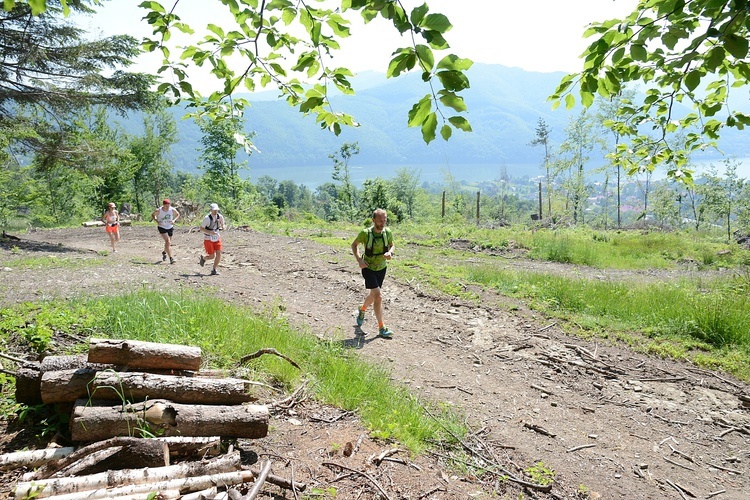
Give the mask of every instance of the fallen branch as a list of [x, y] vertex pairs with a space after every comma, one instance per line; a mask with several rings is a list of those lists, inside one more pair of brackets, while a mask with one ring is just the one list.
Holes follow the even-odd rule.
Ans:
[[0, 455], [0, 470], [10, 470], [23, 467], [36, 468], [48, 462], [61, 459], [69, 455], [75, 451], [75, 447], [63, 447], [61, 448], [52, 448], [37, 450], [32, 450], [16, 452]]
[[694, 459], [688, 455], [680, 451], [675, 448], [670, 444], [668, 444], [672, 452], [673, 453], [683, 457], [684, 458], [693, 463], [695, 463]]
[[567, 449], [566, 452], [571, 453], [569, 452], [574, 452], [582, 449], [595, 447], [597, 445], [592, 443], [593, 444], [587, 444], [574, 447]]
[[[516, 483], [531, 489], [544, 492], [551, 492], [552, 484], [543, 485], [534, 483], [530, 483], [518, 478], [509, 471], [500, 465], [497, 459], [490, 460], [478, 453], [461, 439], [430, 412], [426, 407], [422, 405], [423, 410], [459, 443], [460, 443], [465, 450], [471, 454], [480, 458], [486, 461], [505, 476], [509, 480]], [[466, 462], [462, 462], [473, 467], [477, 464], [470, 464]], [[452, 460], [461, 461], [452, 457], [451, 457]]]
[[709, 462], [708, 465], [718, 469], [721, 470], [739, 475], [742, 475], [743, 473], [742, 471], [725, 467]]
[[387, 449], [377, 456], [373, 454], [369, 459], [370, 462], [377, 466], [379, 466], [385, 458], [396, 454], [403, 451], [398, 448], [394, 448], [390, 449]]
[[360, 475], [365, 478], [372, 483], [381, 494], [386, 500], [390, 500], [390, 498], [382, 487], [375, 479], [365, 472], [356, 470], [337, 463], [331, 462], [323, 462], [322, 466], [323, 465], [329, 467], [337, 467], [343, 470], [346, 470], [352, 473]]
[[254, 481], [253, 487], [251, 489], [243, 498], [249, 500], [253, 500], [257, 497], [261, 490], [272, 467], [272, 462], [269, 460], [265, 462], [265, 463], [261, 469], [260, 473], [255, 476]]
[[29, 366], [34, 366], [38, 365], [35, 362], [16, 357], [0, 352], [0, 358], [3, 358], [8, 360], [13, 361], [19, 364]]
[[240, 364], [243, 364], [252, 359], [257, 358], [264, 354], [272, 354], [282, 358], [287, 361], [293, 366], [301, 371], [301, 367], [297, 363], [287, 356], [280, 353], [274, 348], [263, 348], [251, 354], [244, 356], [240, 359]]
[[681, 464], [666, 457], [662, 457], [664, 460], [672, 464], [690, 471], [694, 471], [694, 469], [688, 466]]
[[538, 425], [526, 422], [524, 422], [523, 426], [541, 434], [551, 437], [556, 437], [556, 434], [553, 433]]
[[532, 388], [549, 395], [553, 396], [555, 395], [553, 391], [550, 390], [536, 384], [532, 384], [531, 387]]
[[[296, 496], [296, 491], [305, 491], [306, 487], [306, 483], [295, 482], [292, 474], [292, 479], [286, 479], [276, 475], [268, 473], [266, 478], [266, 482], [270, 483], [276, 486], [286, 489], [294, 491]], [[261, 471], [259, 469], [249, 468], [254, 473], [256, 477], [260, 475]]]

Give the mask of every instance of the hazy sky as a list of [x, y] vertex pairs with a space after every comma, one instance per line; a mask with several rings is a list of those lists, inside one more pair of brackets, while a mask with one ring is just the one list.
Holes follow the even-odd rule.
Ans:
[[[426, 0], [431, 11], [446, 14], [454, 27], [446, 35], [454, 53], [481, 63], [499, 64], [542, 72], [560, 71], [573, 72], [581, 68], [581, 60], [577, 58], [591, 41], [581, 37], [588, 23], [626, 16], [638, 4], [637, 0]], [[344, 47], [336, 58], [335, 65], [348, 67], [355, 72], [369, 70], [385, 72], [391, 51], [408, 43], [380, 18], [366, 25], [358, 22], [352, 26], [353, 36], [343, 41]], [[150, 34], [148, 26], [142, 19], [144, 11], [138, 8], [139, 0], [114, 0], [105, 3], [101, 13], [81, 24], [89, 29], [107, 34], [126, 33], [139, 37]], [[215, 13], [225, 8], [215, 0], [180, 0], [177, 11], [181, 18], [200, 33], [207, 22], [222, 23]], [[158, 58], [144, 59], [143, 66], [135, 69], [146, 71], [155, 69]], [[401, 0], [407, 11], [422, 4], [425, 0]], [[162, 5], [169, 9], [173, 4], [173, 0], [161, 0]]]

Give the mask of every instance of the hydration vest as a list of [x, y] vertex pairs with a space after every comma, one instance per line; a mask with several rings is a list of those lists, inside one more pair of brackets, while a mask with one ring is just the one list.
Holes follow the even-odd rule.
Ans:
[[383, 248], [383, 252], [377, 253], [377, 254], [373, 252], [373, 246], [375, 238], [374, 232], [372, 227], [367, 229], [367, 241], [365, 247], [365, 256], [371, 257], [377, 255], [382, 255], [387, 252], [392, 242], [392, 240], [389, 229], [384, 228], [381, 234], [384, 244]]

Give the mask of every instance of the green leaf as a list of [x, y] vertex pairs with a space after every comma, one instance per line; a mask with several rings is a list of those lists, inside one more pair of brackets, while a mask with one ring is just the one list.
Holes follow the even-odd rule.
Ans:
[[437, 114], [433, 112], [428, 115], [427, 119], [423, 123], [421, 128], [423, 139], [427, 145], [434, 140], [436, 136], [437, 122]]
[[467, 107], [463, 98], [459, 96], [452, 92], [440, 91], [441, 96], [439, 99], [442, 104], [455, 110], [456, 111], [461, 112], [466, 111]]
[[431, 96], [428, 94], [423, 97], [418, 103], [414, 104], [408, 115], [408, 126], [411, 127], [421, 126], [424, 122], [431, 111]]
[[748, 39], [737, 35], [733, 33], [729, 33], [724, 39], [724, 47], [731, 55], [737, 59], [744, 59], [748, 53]]
[[565, 99], [566, 109], [570, 110], [571, 109], [575, 106], [575, 99], [573, 95], [568, 93], [565, 97]]
[[421, 21], [418, 26], [423, 29], [436, 31], [440, 33], [444, 33], [450, 30], [452, 26], [448, 19], [445, 15], [441, 14], [427, 14]]
[[713, 72], [717, 70], [725, 61], [726, 57], [726, 53], [723, 47], [717, 45], [708, 51], [704, 58], [704, 66], [708, 72]]
[[426, 3], [422, 5], [418, 7], [416, 7], [411, 11], [410, 18], [411, 23], [415, 26], [419, 26], [420, 22], [423, 20], [429, 9]]
[[445, 89], [451, 91], [459, 91], [464, 90], [470, 87], [469, 80], [463, 72], [457, 71], [439, 71], [435, 74]]
[[634, 61], [646, 62], [648, 59], [648, 54], [646, 49], [644, 45], [640, 44], [635, 44], [635, 43], [631, 45], [630, 54]]
[[214, 33], [221, 38], [224, 38], [225, 36], [224, 30], [220, 27], [214, 24], [208, 24], [206, 27], [208, 30]]
[[449, 45], [441, 33], [433, 30], [422, 31], [423, 38], [427, 41], [431, 48], [438, 50], [445, 50], [451, 47]]
[[469, 59], [464, 58], [460, 58], [453, 54], [451, 54], [444, 57], [438, 62], [437, 67], [439, 69], [445, 69], [459, 71], [465, 71], [471, 68], [473, 61]]
[[387, 78], [396, 77], [402, 73], [411, 70], [416, 63], [416, 55], [413, 50], [407, 49], [401, 49], [400, 53], [390, 61], [386, 74]]
[[418, 44], [416, 47], [416, 52], [418, 56], [422, 66], [423, 70], [428, 72], [431, 71], [434, 65], [434, 57], [433, 53], [431, 49], [425, 45]]
[[456, 128], [465, 132], [472, 132], [471, 126], [468, 120], [463, 117], [459, 116], [453, 116], [447, 120]]
[[687, 88], [691, 91], [695, 90], [701, 82], [702, 75], [700, 71], [696, 70], [692, 70], [687, 73], [684, 79], [685, 84]]
[[441, 127], [441, 131], [440, 132], [441, 136], [445, 141], [449, 140], [452, 134], [452, 130], [451, 127], [446, 124]]

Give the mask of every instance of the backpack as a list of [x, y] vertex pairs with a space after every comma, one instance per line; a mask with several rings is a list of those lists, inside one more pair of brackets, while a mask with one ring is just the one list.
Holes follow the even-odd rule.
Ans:
[[[214, 224], [214, 220], [212, 214], [209, 213], [208, 216], [210, 221], [208, 226], [204, 229], [208, 229], [210, 230], [213, 228]], [[215, 220], [216, 224], [215, 230], [219, 230], [219, 222], [222, 217], [222, 216], [219, 212], [217, 215], [216, 222]]]
[[366, 230], [367, 232], [367, 241], [365, 247], [365, 256], [371, 257], [377, 255], [383, 255], [387, 251], [390, 246], [392, 242], [392, 238], [390, 233], [390, 229], [385, 228], [381, 234], [383, 236], [384, 246], [384, 252], [379, 253], [377, 254], [373, 253], [373, 247], [375, 238], [373, 228], [371, 227]]

